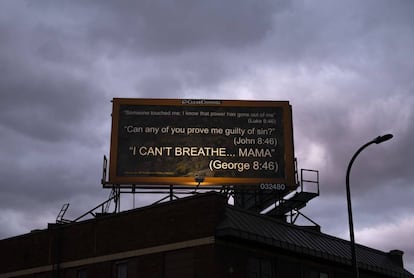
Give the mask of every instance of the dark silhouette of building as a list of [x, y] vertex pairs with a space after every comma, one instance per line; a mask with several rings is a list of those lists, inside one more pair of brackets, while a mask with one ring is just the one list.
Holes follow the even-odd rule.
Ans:
[[[270, 217], [239, 209], [227, 204], [227, 198], [221, 194], [212, 192], [132, 210], [98, 217], [81, 222], [62, 224], [50, 224], [47, 229], [34, 231], [30, 233], [6, 239], [0, 240], [0, 277], [60, 277], [64, 278], [109, 277], [240, 277], [345, 278], [352, 274], [350, 249], [348, 241], [324, 234], [319, 231], [293, 225]], [[396, 250], [384, 252], [357, 244], [357, 252], [361, 278], [380, 277], [414, 277], [403, 266], [403, 252]]]

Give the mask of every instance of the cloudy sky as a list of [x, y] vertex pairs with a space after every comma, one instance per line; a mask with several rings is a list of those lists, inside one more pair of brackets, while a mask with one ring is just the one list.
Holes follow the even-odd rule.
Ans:
[[[289, 100], [293, 108], [295, 153], [299, 168], [319, 169], [321, 196], [309, 203], [302, 212], [321, 225], [323, 232], [349, 240], [346, 209], [345, 180], [346, 167], [352, 155], [360, 146], [379, 135], [393, 133], [394, 139], [379, 145], [372, 145], [359, 156], [353, 167], [351, 177], [356, 241], [381, 250], [402, 249], [405, 253], [404, 258], [407, 269], [414, 272], [414, 242], [411, 237], [414, 224], [413, 122], [414, 118], [414, 2], [410, 0], [290, 1], [211, 0], [207, 1], [56, 1], [50, 0], [31, 1], [5, 0], [0, 2], [0, 237], [5, 238], [44, 228], [55, 219], [62, 205], [67, 202], [71, 204], [66, 216], [73, 219], [105, 200], [110, 193], [100, 185], [103, 155], [109, 155], [111, 114], [113, 97], [273, 100]], [[137, 205], [149, 203], [148, 196], [136, 196]]]

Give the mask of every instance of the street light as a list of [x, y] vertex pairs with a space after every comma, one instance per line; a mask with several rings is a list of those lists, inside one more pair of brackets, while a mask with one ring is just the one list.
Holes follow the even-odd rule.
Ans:
[[361, 153], [363, 149], [374, 143], [379, 144], [385, 141], [389, 140], [394, 136], [391, 134], [387, 134], [382, 136], [378, 136], [358, 149], [351, 159], [348, 165], [346, 176], [346, 185], [347, 203], [348, 209], [349, 231], [350, 235], [351, 253], [352, 257], [353, 277], [355, 278], [359, 278], [359, 272], [356, 257], [355, 239], [354, 234], [353, 219], [352, 215], [351, 196], [349, 182], [349, 176], [352, 165], [357, 156]]

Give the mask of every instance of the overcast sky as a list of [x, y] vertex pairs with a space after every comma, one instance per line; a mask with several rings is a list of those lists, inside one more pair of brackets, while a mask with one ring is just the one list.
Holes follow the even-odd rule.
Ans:
[[[205, 1], [33, 1], [5, 0], [0, 2], [0, 237], [5, 238], [44, 228], [55, 220], [62, 204], [71, 203], [66, 218], [73, 219], [105, 200], [110, 193], [100, 185], [103, 155], [109, 155], [111, 115], [113, 97], [273, 100], [289, 100], [293, 109], [295, 153], [299, 168], [319, 169], [321, 196], [311, 201], [302, 212], [322, 226], [323, 232], [349, 240], [346, 207], [345, 182], [346, 167], [354, 152], [362, 145], [380, 134], [393, 133], [395, 138], [380, 145], [372, 145], [359, 156], [352, 169], [351, 181], [356, 242], [381, 250], [402, 249], [406, 268], [414, 273], [414, 201], [413, 141], [414, 135], [414, 0], [286, 1], [213, 0]], [[148, 196], [136, 196], [137, 206], [148, 202]]]

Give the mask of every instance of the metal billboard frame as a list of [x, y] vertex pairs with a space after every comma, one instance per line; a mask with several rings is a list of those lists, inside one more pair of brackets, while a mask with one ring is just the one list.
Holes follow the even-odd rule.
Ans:
[[[254, 188], [259, 184], [285, 184], [288, 190], [293, 190], [297, 187], [295, 176], [292, 113], [291, 106], [288, 101], [263, 101], [241, 100], [210, 100], [188, 99], [142, 99], [120, 98], [114, 98], [113, 101], [112, 123], [109, 174], [109, 180], [102, 180], [103, 186], [109, 188], [115, 185], [122, 187], [141, 187], [166, 188], [170, 185], [186, 188], [199, 186], [212, 188], [218, 188], [221, 186], [235, 185], [249, 187], [255, 185]], [[138, 177], [122, 176], [118, 175], [117, 171], [119, 150], [118, 149], [120, 121], [120, 109], [121, 105], [136, 106], [159, 106], [167, 108], [172, 107], [191, 107], [194, 109], [209, 107], [219, 107], [223, 109], [230, 107], [237, 109], [249, 109], [252, 107], [259, 109], [264, 108], [275, 108], [282, 109], [283, 116], [284, 172], [284, 177], [280, 178], [256, 177], [252, 178], [246, 177], [186, 177], [177, 176], [167, 177], [156, 177], [152, 176], [144, 177]]]

